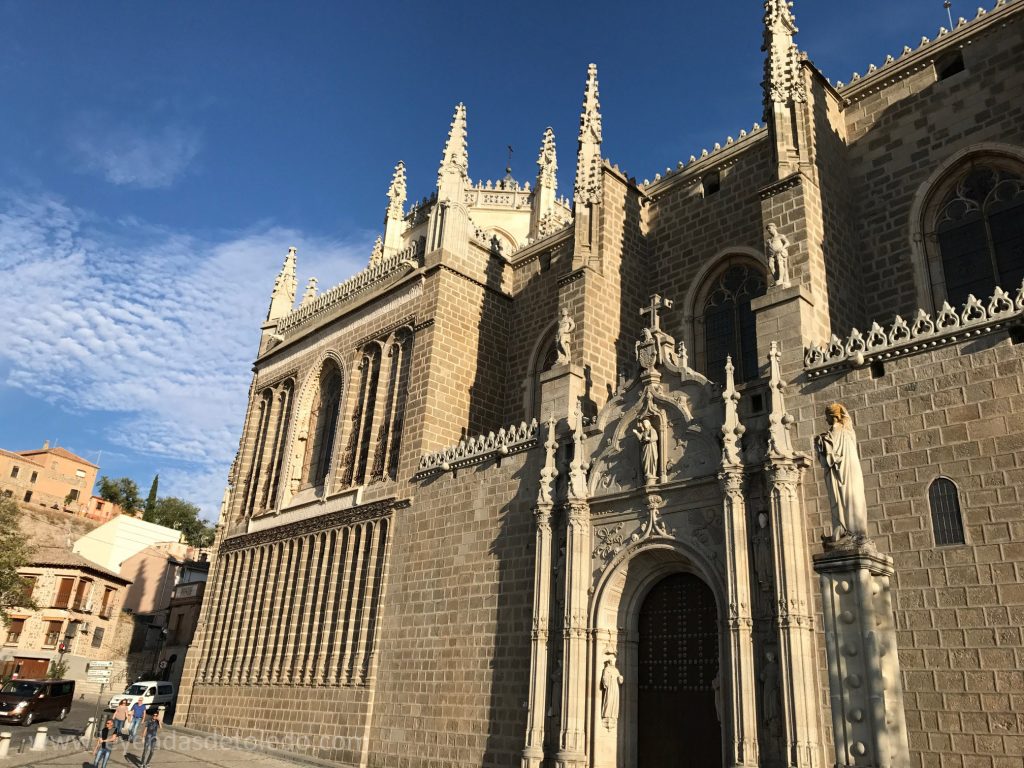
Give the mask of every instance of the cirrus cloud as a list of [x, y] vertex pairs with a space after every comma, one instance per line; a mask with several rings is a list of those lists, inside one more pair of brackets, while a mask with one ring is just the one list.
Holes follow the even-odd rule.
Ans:
[[0, 272], [8, 279], [4, 311], [0, 313], [0, 359], [8, 369], [6, 383], [69, 411], [102, 419], [110, 442], [169, 467], [161, 473], [169, 492], [191, 497], [209, 514], [216, 513], [227, 468], [237, 447], [254, 355], [274, 278], [289, 245], [299, 247], [301, 273], [341, 279], [362, 267], [369, 249], [369, 233], [356, 233], [347, 241], [314, 237], [286, 227], [267, 225], [213, 239], [202, 239], [129, 220], [109, 222], [51, 196], [0, 196]]

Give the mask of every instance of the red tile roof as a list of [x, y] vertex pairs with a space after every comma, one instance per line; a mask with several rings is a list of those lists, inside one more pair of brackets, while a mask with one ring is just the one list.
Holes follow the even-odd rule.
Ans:
[[98, 465], [92, 463], [60, 446], [56, 447], [16, 452], [19, 456], [28, 457], [45, 454], [51, 454], [94, 468], [99, 469]]

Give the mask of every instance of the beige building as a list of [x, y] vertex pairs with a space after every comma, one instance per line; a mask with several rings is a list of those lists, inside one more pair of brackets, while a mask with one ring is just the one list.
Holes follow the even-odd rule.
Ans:
[[181, 541], [180, 531], [127, 515], [118, 515], [74, 541], [73, 551], [111, 570], [120, 572], [123, 564], [131, 558], [149, 547], [155, 546], [165, 550], [176, 556], [183, 557], [191, 548]]
[[399, 163], [389, 188], [384, 229], [365, 270], [321, 294], [311, 280], [296, 308], [297, 256], [292, 249], [275, 284], [255, 363], [245, 426], [222, 511], [206, 605], [186, 663], [176, 722], [247, 738], [285, 740], [295, 751], [350, 766], [577, 768], [675, 766], [1020, 766], [1024, 750], [1024, 586], [1024, 99], [1024, 0], [1004, 0], [840, 83], [830, 83], [796, 47], [794, 10], [779, 0], [764, 2], [764, 102], [750, 105], [756, 123], [640, 184], [606, 157], [596, 67], [586, 77], [571, 204], [557, 198], [555, 138], [543, 132], [535, 183], [469, 180], [466, 107], [456, 107], [432, 197], [407, 208], [405, 168]]
[[77, 514], [85, 514], [89, 507], [92, 490], [95, 485], [98, 467], [82, 458], [59, 446], [50, 448], [47, 440], [42, 449], [14, 452], [0, 449], [0, 494], [13, 498], [24, 504], [32, 504], [71, 511]]
[[30, 583], [26, 593], [36, 603], [36, 609], [12, 609], [0, 658], [2, 677], [16, 673], [23, 678], [45, 676], [51, 660], [60, 659], [68, 664], [67, 678], [85, 679], [87, 662], [124, 658], [126, 647], [118, 632], [118, 624], [129, 580], [61, 547], [35, 547], [31, 563], [18, 571]]

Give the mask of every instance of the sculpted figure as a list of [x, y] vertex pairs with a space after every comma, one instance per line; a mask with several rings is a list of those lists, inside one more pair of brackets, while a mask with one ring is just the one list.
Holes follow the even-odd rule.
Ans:
[[773, 562], [771, 547], [771, 535], [768, 527], [769, 517], [766, 512], [759, 512], [757, 516], [757, 528], [753, 536], [755, 570], [760, 589], [766, 592], [771, 589]]
[[567, 308], [563, 307], [560, 311], [560, 317], [557, 330], [555, 343], [556, 351], [556, 364], [560, 365], [571, 363], [571, 351], [572, 334], [576, 328], [576, 324], [570, 316]]
[[762, 690], [762, 712], [766, 731], [772, 735], [778, 735], [780, 731], [779, 669], [774, 652], [768, 650], [765, 654], [765, 662], [760, 677], [763, 685]]
[[815, 438], [815, 450], [824, 470], [833, 525], [832, 540], [836, 541], [846, 536], [867, 536], [867, 512], [863, 477], [852, 419], [846, 408], [837, 402], [826, 407], [825, 416], [830, 429]]
[[600, 682], [601, 694], [601, 715], [606, 727], [611, 727], [617, 719], [619, 710], [619, 691], [624, 679], [621, 673], [615, 665], [615, 654], [610, 654], [603, 669]]
[[644, 418], [641, 422], [639, 429], [633, 429], [633, 433], [637, 436], [641, 446], [641, 463], [647, 485], [658, 482], [659, 468], [659, 450], [658, 445], [659, 435], [649, 418]]
[[790, 244], [786, 236], [778, 232], [777, 224], [771, 223], [767, 225], [765, 242], [769, 268], [772, 273], [775, 284], [782, 287], [789, 287], [790, 281], [788, 259], [788, 248]]

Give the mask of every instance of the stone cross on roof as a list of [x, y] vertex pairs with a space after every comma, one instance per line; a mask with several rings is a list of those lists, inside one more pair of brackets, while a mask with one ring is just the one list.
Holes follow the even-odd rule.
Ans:
[[653, 331], [660, 331], [660, 319], [658, 312], [662, 309], [670, 309], [673, 305], [672, 300], [666, 299], [657, 294], [651, 295], [651, 301], [649, 306], [643, 307], [639, 310], [641, 315], [648, 315], [648, 327]]

